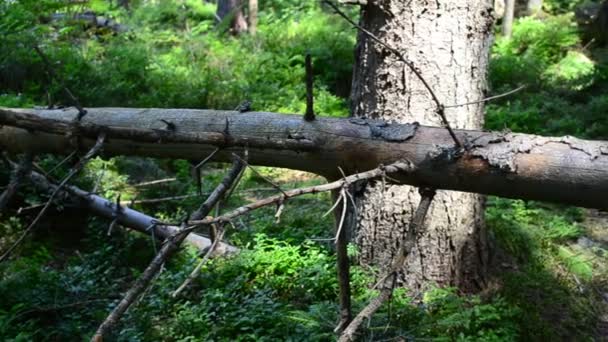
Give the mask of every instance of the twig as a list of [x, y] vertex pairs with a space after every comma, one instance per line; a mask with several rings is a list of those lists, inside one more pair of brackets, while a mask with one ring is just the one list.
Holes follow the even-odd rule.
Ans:
[[372, 316], [382, 305], [386, 301], [392, 296], [393, 290], [396, 283], [396, 278], [399, 271], [403, 266], [408, 256], [416, 242], [416, 236], [424, 231], [424, 222], [435, 193], [434, 189], [421, 189], [421, 198], [417, 209], [410, 223], [409, 229], [400, 246], [395, 257], [392, 262], [386, 275], [381, 278], [382, 286], [380, 290], [380, 294], [375, 298], [362, 310], [357, 315], [343, 332], [338, 340], [341, 342], [355, 341], [355, 337], [359, 328], [364, 321], [371, 318]]
[[[188, 229], [182, 229], [172, 236], [166, 239], [160, 250], [142, 274], [127, 292], [119, 303], [99, 327], [90, 341], [101, 342], [118, 322], [122, 316], [131, 305], [149, 286], [152, 281], [158, 273], [162, 266], [180, 247], [182, 243], [191, 231]], [[203, 218], [211, 211], [214, 206], [231, 186], [243, 168], [243, 165], [238, 159], [233, 162], [233, 167], [211, 194], [200, 207], [197, 211], [192, 214], [192, 218], [196, 220]]]
[[493, 96], [482, 99], [481, 100], [464, 103], [445, 106], [445, 108], [451, 108], [464, 106], [481, 103], [487, 102], [504, 97], [505, 97], [520, 91], [525, 88], [526, 88], [526, 85], [522, 85], [522, 86], [507, 92]]
[[166, 179], [162, 179], [151, 181], [143, 182], [131, 185], [134, 187], [142, 187], [161, 184], [172, 182], [174, 182], [178, 179], [176, 178], [164, 178]]
[[18, 167], [13, 170], [13, 174], [9, 183], [6, 188], [0, 196], [0, 214], [5, 210], [11, 200], [17, 192], [18, 188], [22, 185], [24, 179], [28, 176], [31, 171], [33, 158], [33, 155], [29, 153], [26, 153]]
[[339, 196], [338, 198], [329, 210], [326, 211], [322, 216], [322, 218], [324, 218], [335, 210], [335, 209], [343, 199], [343, 196]]
[[120, 204], [123, 205], [127, 205], [131, 206], [135, 204], [149, 204], [165, 202], [170, 201], [181, 200], [189, 198], [201, 196], [198, 194], [189, 194], [187, 195], [183, 195], [166, 197], [158, 198], [147, 199], [137, 200], [121, 201]]
[[45, 173], [47, 174], [51, 174], [60, 167], [75, 156], [77, 152], [75, 151], [71, 153], [57, 164], [50, 170]]
[[206, 263], [214, 251], [218, 244], [218, 243], [223, 237], [225, 231], [221, 228], [219, 232], [216, 236], [211, 246], [202, 259], [184, 282], [173, 292], [171, 296], [175, 298], [196, 278], [197, 278], [200, 273], [202, 268]]
[[340, 16], [375, 42], [388, 50], [392, 53], [411, 70], [422, 83], [429, 93], [434, 103], [436, 104], [437, 108], [436, 112], [440, 117], [446, 129], [447, 129], [457, 148], [461, 148], [463, 145], [455, 134], [448, 121], [445, 114], [445, 107], [439, 100], [437, 96], [418, 68], [399, 51], [381, 40], [368, 30], [356, 23], [340, 10], [334, 3], [329, 0], [321, 0], [327, 4]]
[[233, 153], [233, 156], [240, 159], [242, 163], [243, 163], [258, 176], [271, 185], [276, 189], [286, 196], [285, 192], [279, 185], [275, 183], [267, 177], [263, 175], [253, 167], [245, 160], [236, 154]]
[[17, 240], [0, 258], [0, 263], [1, 263], [7, 260], [11, 253], [23, 240], [36, 225], [44, 215], [63, 186], [65, 186], [69, 180], [81, 170], [91, 158], [95, 156], [102, 147], [105, 139], [105, 134], [101, 133], [98, 137], [96, 143], [70, 171], [67, 176], [63, 179], [51, 195], [43, 208], [32, 222]]
[[195, 166], [194, 167], [194, 168], [199, 169], [203, 166], [211, 159], [215, 156], [215, 155], [220, 149], [221, 148], [217, 148], [212, 152], [211, 152], [208, 156]]
[[312, 62], [312, 58], [310, 54], [311, 53], [307, 53], [305, 57], [306, 81], [306, 111], [304, 117], [305, 121], [315, 121], [314, 105], [314, 101], [313, 90], [314, 82]]

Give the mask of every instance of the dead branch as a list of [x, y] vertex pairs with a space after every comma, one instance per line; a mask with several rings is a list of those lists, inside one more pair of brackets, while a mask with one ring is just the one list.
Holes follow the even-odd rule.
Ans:
[[527, 87], [525, 86], [527, 85], [523, 85], [517, 88], [498, 95], [488, 97], [480, 100], [469, 102], [459, 104], [449, 105], [445, 106], [445, 108], [452, 108], [470, 105], [488, 102], [491, 101], [511, 95], [522, 90]]
[[220, 224], [229, 222], [235, 218], [241, 216], [259, 208], [284, 201], [291, 198], [307, 194], [313, 194], [335, 190], [362, 180], [367, 180], [379, 177], [385, 174], [396, 173], [409, 173], [414, 171], [415, 167], [408, 161], [401, 161], [390, 165], [384, 166], [380, 166], [372, 170], [351, 175], [333, 182], [320, 185], [284, 191], [286, 193], [265, 198], [255, 202], [242, 206], [230, 212], [218, 217], [212, 218], [207, 218], [200, 220], [192, 220], [187, 223], [190, 227], [186, 230], [194, 230], [197, 226], [218, 223]]
[[[155, 238], [163, 240], [175, 234], [179, 229], [179, 227], [164, 224], [159, 220], [127, 207], [122, 207], [120, 214], [117, 218], [120, 225], [127, 227], [146, 234], [150, 234]], [[76, 203], [84, 207], [89, 210], [94, 214], [109, 219], [113, 219], [114, 211], [113, 207], [114, 203], [109, 200], [71, 185], [65, 185], [59, 192], [57, 196], [61, 198], [74, 198]], [[42, 174], [33, 171], [30, 175], [30, 179], [35, 187], [42, 191], [52, 192], [56, 190], [58, 186], [54, 184]], [[186, 240], [192, 246], [200, 250], [208, 249], [212, 243], [208, 238], [195, 234], [190, 234]], [[234, 247], [224, 243], [219, 244], [214, 255], [220, 255], [233, 253], [238, 250]], [[29, 208], [24, 208], [21, 210], [26, 210], [43, 207], [43, 204]]]
[[36, 217], [17, 240], [0, 258], [0, 263], [1, 263], [8, 259], [11, 253], [26, 237], [44, 215], [63, 186], [65, 186], [71, 178], [77, 174], [88, 162], [92, 158], [96, 155], [102, 147], [105, 139], [105, 133], [100, 133], [95, 144], [80, 160], [70, 171], [67, 176], [63, 179], [51, 195], [45, 205]]
[[408, 256], [415, 244], [417, 235], [424, 233], [424, 222], [435, 193], [434, 189], [422, 189], [420, 203], [411, 221], [407, 234], [401, 242], [399, 249], [389, 268], [387, 273], [380, 280], [380, 294], [375, 298], [357, 315], [343, 332], [338, 340], [341, 342], [347, 342], [354, 341], [358, 330], [363, 322], [371, 317], [382, 305], [386, 301], [392, 296], [393, 290], [396, 284], [396, 278], [398, 273], [402, 268]]
[[[347, 252], [348, 240], [349, 233], [343, 227], [346, 216], [350, 214], [347, 210], [349, 201], [346, 199], [347, 188], [349, 184], [345, 184], [339, 192], [336, 190], [332, 191], [333, 198], [337, 198], [336, 203], [340, 202], [342, 207], [341, 215], [335, 212], [336, 232], [335, 240], [336, 250], [336, 260], [337, 274], [339, 289], [339, 300], [340, 310], [339, 314], [340, 320], [334, 332], [340, 332], [351, 322], [352, 318], [351, 292], [350, 281], [350, 264]], [[354, 212], [354, 208], [350, 215]]]
[[242, 158], [236, 154], [233, 154], [235, 157], [240, 159], [246, 166], [248, 168], [258, 176], [268, 183], [277, 190], [285, 195], [285, 193], [281, 187], [277, 184], [267, 177], [263, 175], [248, 163]]
[[[91, 341], [102, 342], [104, 338], [118, 322], [122, 316], [131, 305], [148, 286], [159, 271], [161, 267], [174, 253], [178, 251], [182, 243], [192, 230], [182, 229], [177, 233], [166, 239], [161, 249], [150, 263], [142, 274], [127, 292], [119, 303], [99, 327]], [[198, 220], [204, 217], [212, 210], [214, 206], [224, 195], [231, 187], [243, 168], [243, 164], [237, 159], [233, 163], [233, 167], [202, 205], [191, 216], [194, 220]]]
[[223, 238], [224, 233], [224, 229], [220, 229], [218, 234], [214, 237], [213, 242], [211, 246], [202, 259], [197, 265], [184, 282], [173, 292], [171, 296], [175, 298], [180, 295], [183, 290], [188, 286], [189, 286], [192, 281], [198, 277], [200, 273], [202, 268], [206, 263], [215, 250], [217, 246], [219, 241]]
[[33, 155], [27, 152], [23, 157], [22, 161], [17, 167], [13, 169], [13, 173], [10, 182], [6, 188], [0, 196], [0, 214], [4, 211], [11, 200], [16, 193], [18, 189], [22, 184], [24, 180], [31, 171], [32, 165]]
[[191, 194], [175, 196], [162, 197], [158, 198], [153, 198], [137, 200], [130, 200], [120, 201], [121, 206], [122, 205], [126, 205], [131, 206], [137, 204], [152, 204], [165, 202], [181, 200], [189, 198], [198, 197], [201, 195], [197, 193], [195, 194]]
[[168, 183], [177, 181], [177, 178], [171, 177], [172, 178], [168, 178], [151, 181], [143, 182], [131, 185], [134, 187], [143, 187], [155, 185]]

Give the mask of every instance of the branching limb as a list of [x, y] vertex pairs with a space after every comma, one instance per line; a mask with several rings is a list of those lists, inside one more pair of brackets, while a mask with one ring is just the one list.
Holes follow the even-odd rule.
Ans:
[[105, 139], [105, 133], [100, 133], [95, 144], [70, 171], [67, 176], [63, 179], [51, 195], [45, 205], [32, 222], [25, 230], [15, 243], [0, 257], [0, 263], [6, 261], [12, 252], [24, 239], [36, 225], [46, 212], [59, 192], [68, 182], [75, 175], [86, 165], [88, 161], [96, 155], [102, 147]]
[[[99, 327], [91, 341], [103, 341], [103, 339], [111, 330], [115, 326], [122, 316], [131, 305], [148, 287], [160, 270], [162, 266], [180, 247], [182, 243], [191, 231], [188, 229], [182, 229], [167, 239], [160, 250], [142, 274], [127, 292], [119, 303]], [[243, 164], [237, 159], [236, 159], [231, 170], [218, 185], [196, 212], [191, 215], [192, 219], [199, 220], [207, 215], [230, 188], [243, 168]]]
[[260, 200], [243, 206], [221, 216], [214, 218], [208, 218], [200, 220], [192, 220], [188, 222], [189, 230], [194, 230], [196, 226], [217, 223], [224, 223], [229, 222], [236, 217], [241, 216], [259, 208], [273, 204], [295, 197], [307, 194], [311, 194], [340, 189], [345, 186], [352, 184], [358, 181], [376, 178], [386, 174], [402, 172], [407, 173], [414, 171], [414, 167], [412, 163], [408, 161], [400, 161], [387, 166], [383, 166], [367, 171], [351, 175], [336, 181], [326, 184], [290, 190], [286, 190], [284, 194], [277, 195], [265, 198]]
[[18, 167], [13, 170], [13, 174], [10, 181], [8, 185], [4, 191], [0, 196], [0, 213], [4, 212], [7, 206], [25, 179], [31, 171], [32, 165], [33, 155], [29, 153], [26, 153]]
[[387, 273], [380, 279], [380, 294], [375, 298], [357, 315], [343, 332], [339, 339], [340, 342], [345, 342], [354, 341], [358, 330], [364, 321], [371, 318], [374, 313], [391, 297], [396, 283], [396, 278], [399, 271], [403, 266], [408, 256], [416, 242], [416, 236], [423, 232], [424, 222], [435, 193], [434, 189], [421, 189], [421, 199], [418, 207], [412, 219], [407, 233], [401, 243], [400, 247], [389, 268]]

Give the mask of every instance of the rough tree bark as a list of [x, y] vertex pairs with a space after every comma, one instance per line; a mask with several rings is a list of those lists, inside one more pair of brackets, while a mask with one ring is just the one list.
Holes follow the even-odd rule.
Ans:
[[218, 4], [216, 14], [220, 22], [226, 19], [230, 19], [230, 26], [229, 26], [231, 33], [236, 35], [241, 33], [247, 31], [247, 22], [243, 14], [241, 0], [218, 0]]
[[[212, 159], [216, 161], [230, 161], [233, 153], [249, 150], [249, 164], [289, 168], [316, 173], [330, 179], [342, 178], [338, 167], [348, 174], [369, 170], [405, 159], [417, 166], [413, 173], [391, 175], [397, 180], [412, 185], [496, 195], [506, 197], [551, 201], [593, 208], [608, 209], [608, 141], [587, 141], [569, 137], [544, 137], [506, 132], [489, 132], [470, 130], [455, 130], [456, 136], [467, 145], [467, 151], [455, 154], [453, 140], [444, 128], [359, 119], [316, 118], [313, 122], [304, 121], [302, 116], [272, 113], [175, 109], [89, 108], [76, 131], [72, 120], [79, 114], [76, 109], [44, 110], [0, 109], [0, 148], [17, 154], [22, 152], [68, 154], [74, 149], [69, 133], [80, 134], [81, 149], [90, 148], [101, 131], [105, 132], [107, 138], [102, 152], [102, 156], [125, 155], [201, 160], [220, 147]], [[161, 119], [174, 124], [175, 131], [168, 130]]]
[[[468, 103], [484, 97], [493, 19], [491, 1], [481, 0], [469, 1], [453, 0], [404, 2], [399, 0], [387, 0], [370, 3], [361, 9], [361, 25], [399, 51], [415, 65], [443, 104]], [[456, 285], [468, 290], [479, 289], [483, 281], [487, 257], [485, 229], [483, 225], [483, 198], [475, 194], [440, 191], [432, 205], [427, 222], [428, 228], [406, 262], [401, 282], [416, 291], [429, 282], [441, 285]], [[430, 94], [413, 72], [382, 47], [372, 42], [366, 34], [360, 34], [358, 38], [352, 96], [352, 112], [354, 116], [401, 122], [419, 122], [425, 125], [441, 126], [441, 121]], [[407, 186], [388, 186], [377, 180], [364, 186], [358, 197], [358, 216], [355, 240], [360, 249], [359, 261], [364, 264], [384, 264], [393, 258], [394, 254], [420, 199], [417, 189]], [[454, 128], [480, 129], [483, 124], [483, 105], [479, 103], [446, 109], [446, 116]]]

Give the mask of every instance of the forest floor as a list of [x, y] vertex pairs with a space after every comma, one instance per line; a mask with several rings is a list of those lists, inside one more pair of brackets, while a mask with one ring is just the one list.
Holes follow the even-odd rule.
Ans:
[[[587, 235], [579, 238], [577, 244], [589, 251], [593, 252], [593, 249], [598, 250], [598, 248], [604, 251], [608, 250], [608, 212], [597, 210], [587, 210], [585, 220], [581, 223], [585, 228]], [[608, 282], [604, 281], [599, 283], [595, 291], [599, 292], [602, 302], [600, 306], [601, 313], [598, 318], [596, 337], [596, 341], [608, 341]], [[606, 269], [604, 269], [602, 273], [606, 273]], [[608, 268], [607, 264], [604, 268]]]

